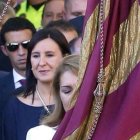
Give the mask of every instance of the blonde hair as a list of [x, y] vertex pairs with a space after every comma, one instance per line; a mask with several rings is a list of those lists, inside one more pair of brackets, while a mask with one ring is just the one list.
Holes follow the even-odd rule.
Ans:
[[63, 107], [62, 104], [59, 93], [60, 89], [60, 78], [63, 73], [67, 71], [72, 71], [72, 72], [77, 74], [78, 76], [79, 66], [79, 59], [80, 59], [79, 55], [70, 55], [65, 57], [64, 56], [63, 60], [56, 70], [52, 85], [52, 88], [54, 96], [56, 99], [55, 109], [54, 109], [53, 113], [48, 116], [46, 116], [41, 120], [41, 124], [47, 125], [53, 127], [59, 124], [61, 121], [64, 115], [64, 111], [65, 112]]

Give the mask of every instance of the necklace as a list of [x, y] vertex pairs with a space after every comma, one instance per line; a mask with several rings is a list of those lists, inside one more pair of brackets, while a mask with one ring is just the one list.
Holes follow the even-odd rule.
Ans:
[[42, 97], [41, 96], [39, 91], [37, 87], [36, 88], [36, 92], [40, 100], [43, 105], [45, 110], [46, 110], [49, 115], [50, 113], [50, 112]]

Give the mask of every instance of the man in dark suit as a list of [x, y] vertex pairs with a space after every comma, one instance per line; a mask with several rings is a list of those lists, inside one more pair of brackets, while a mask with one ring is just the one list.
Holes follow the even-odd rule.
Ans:
[[[14, 91], [22, 86], [20, 82], [23, 79], [25, 79], [26, 62], [27, 56], [27, 50], [28, 46], [33, 34], [36, 32], [34, 25], [29, 21], [27, 19], [16, 17], [17, 18], [12, 18], [7, 20], [5, 24], [3, 26], [1, 32], [2, 49], [3, 53], [7, 56], [8, 56], [13, 67], [13, 70], [8, 74], [0, 79], [0, 122], [2, 119], [1, 120], [2, 115], [2, 111], [8, 101], [10, 97]], [[1, 135], [1, 131], [0, 130], [0, 135]], [[0, 125], [1, 127], [1, 123]], [[1, 136], [0, 137], [1, 140]]]

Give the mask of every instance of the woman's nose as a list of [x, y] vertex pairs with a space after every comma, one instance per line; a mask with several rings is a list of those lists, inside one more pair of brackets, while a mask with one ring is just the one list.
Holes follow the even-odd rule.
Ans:
[[39, 65], [42, 66], [46, 65], [46, 60], [43, 56], [41, 57], [40, 58]]

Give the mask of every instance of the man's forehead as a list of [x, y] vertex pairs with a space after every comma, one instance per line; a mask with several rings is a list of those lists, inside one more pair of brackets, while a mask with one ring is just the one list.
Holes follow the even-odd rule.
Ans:
[[66, 6], [66, 10], [71, 10], [69, 9], [74, 10], [80, 7], [86, 7], [87, 1], [88, 0], [68, 0], [68, 1], [65, 6]]

